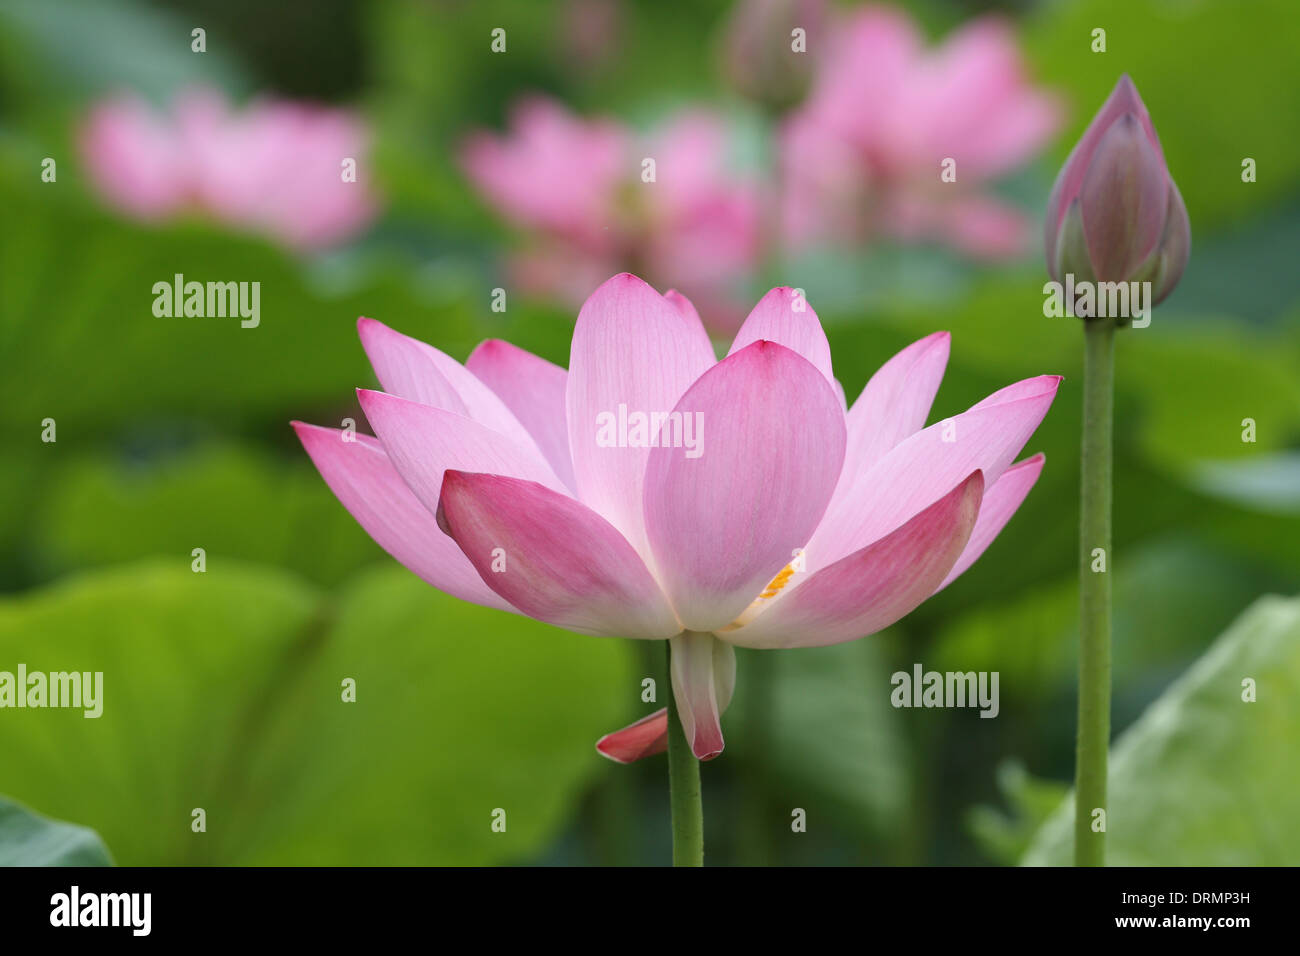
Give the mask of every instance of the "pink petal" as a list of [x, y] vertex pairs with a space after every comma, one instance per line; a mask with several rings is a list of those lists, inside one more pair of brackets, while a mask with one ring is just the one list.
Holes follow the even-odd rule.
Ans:
[[535, 448], [526, 448], [479, 423], [449, 411], [379, 392], [359, 389], [357, 393], [361, 406], [395, 468], [423, 505], [432, 513], [437, 512], [444, 472], [449, 468], [503, 475], [535, 481], [562, 492], [563, 485]]
[[914, 342], [889, 359], [870, 379], [849, 411], [847, 417], [848, 437], [842, 487], [903, 440], [923, 428], [945, 371], [950, 349], [951, 333], [940, 331]]
[[603, 736], [596, 744], [597, 752], [618, 763], [629, 764], [646, 757], [665, 752], [668, 744], [668, 721], [666, 708], [662, 708], [628, 726]]
[[634, 549], [608, 522], [578, 501], [536, 483], [497, 475], [447, 470], [442, 485], [437, 523], [455, 540], [487, 585], [530, 617], [581, 633], [659, 639], [678, 634], [682, 630], [658, 585]]
[[1169, 198], [1168, 177], [1159, 149], [1149, 141], [1136, 115], [1129, 113], [1120, 117], [1100, 139], [1084, 177], [1079, 194], [1085, 236], [1094, 273], [1099, 281], [1126, 281], [1140, 264], [1149, 258], [1163, 234]]
[[603, 415], [617, 418], [623, 405], [628, 413], [647, 415], [670, 412], [690, 385], [715, 362], [712, 346], [697, 318], [670, 302], [636, 277], [625, 273], [609, 279], [590, 296], [580, 311], [574, 331], [567, 387], [567, 422], [576, 488], [579, 498], [611, 522], [643, 556], [647, 556], [642, 494], [649, 447], [603, 447], [598, 443]]
[[1021, 505], [1040, 475], [1045, 459], [1041, 453], [1009, 467], [984, 494], [977, 519], [969, 540], [957, 561], [937, 590], [942, 590], [963, 573], [983, 554]]
[[1167, 219], [1159, 250], [1160, 262], [1153, 277], [1153, 296], [1151, 305], [1159, 304], [1176, 286], [1185, 268], [1190, 252], [1190, 227], [1186, 207], [1176, 184], [1171, 180], [1169, 184], [1169, 194]]
[[[629, 763], [666, 751], [668, 743], [668, 724], [667, 709], [663, 708], [624, 728], [606, 735], [597, 742], [597, 750], [603, 755], [619, 763]], [[714, 695], [719, 713], [724, 713], [732, 700], [736, 675], [734, 652], [729, 654], [715, 646]]]
[[1087, 128], [1062, 167], [1049, 197], [1045, 234], [1048, 263], [1054, 261], [1056, 238], [1071, 202], [1077, 197], [1097, 146], [1104, 135], [1117, 120], [1128, 112], [1137, 117], [1149, 139], [1159, 154], [1163, 166], [1163, 153], [1148, 112], [1128, 74], [1124, 74]]
[[806, 549], [806, 560], [809, 571], [820, 569], [888, 534], [943, 495], [972, 472], [980, 469], [987, 484], [995, 483], [1023, 447], [1048, 411], [1060, 381], [1059, 376], [1041, 376], [1008, 386], [958, 416], [933, 424], [903, 441], [853, 480], [853, 484], [836, 498]]
[[391, 465], [378, 440], [358, 433], [353, 441], [344, 441], [340, 430], [292, 422], [297, 435], [331, 490], [373, 539], [393, 557], [431, 585], [458, 598], [489, 607], [515, 611], [511, 605], [486, 586], [459, 548], [439, 530], [433, 513], [422, 505]]
[[984, 482], [977, 470], [937, 501], [891, 533], [860, 550], [810, 575], [806, 580], [773, 599], [769, 607], [744, 626], [720, 635], [724, 640], [745, 647], [766, 648], [819, 646], [843, 642], [880, 631], [912, 611], [935, 591], [963, 551], [977, 519]]
[[755, 306], [737, 334], [727, 355], [733, 355], [756, 341], [765, 340], [777, 343], [799, 354], [824, 374], [829, 381], [834, 383], [830, 347], [817, 315], [804, 298], [788, 287], [773, 288]]
[[722, 700], [718, 689], [734, 685], [735, 663], [734, 648], [710, 634], [687, 632], [671, 638], [671, 676], [675, 701], [685, 734], [695, 756], [701, 760], [711, 760], [722, 752], [724, 744], [720, 723], [720, 716], [729, 700]]
[[675, 407], [684, 424], [694, 422], [696, 447], [661, 447], [652, 449], [645, 480], [646, 527], [658, 575], [686, 629], [710, 632], [733, 621], [808, 539], [821, 518], [842, 469], [845, 443], [844, 416], [838, 397], [822, 373], [790, 349], [761, 340], [727, 358], [701, 376]]
[[373, 319], [361, 318], [358, 322], [359, 337], [386, 393], [466, 416], [530, 449], [537, 449], [533, 438], [501, 399], [485, 384], [461, 364], [434, 347], [398, 332]]
[[664, 295], [664, 299], [680, 311], [690, 324], [702, 323], [698, 312], [691, 300], [676, 289], [669, 289]]
[[563, 368], [504, 341], [495, 339], [482, 342], [466, 360], [466, 368], [490, 388], [528, 431], [557, 475], [570, 489], [574, 486], [572, 462], [569, 450], [565, 404], [567, 373]]

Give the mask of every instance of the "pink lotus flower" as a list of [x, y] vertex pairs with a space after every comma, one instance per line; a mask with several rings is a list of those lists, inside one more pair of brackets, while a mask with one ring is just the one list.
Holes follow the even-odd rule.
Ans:
[[[987, 182], [1023, 164], [1045, 144], [1060, 122], [1056, 100], [1030, 86], [1010, 27], [999, 19], [981, 18], [963, 26], [934, 51], [926, 51], [920, 32], [904, 12], [884, 7], [866, 7], [856, 12], [835, 32], [808, 101], [787, 123], [782, 134], [785, 175], [784, 218], [796, 245], [826, 239], [867, 239], [886, 234], [906, 241], [937, 240], [979, 257], [1003, 257], [1022, 253], [1030, 233], [1028, 220], [1018, 210], [982, 191]], [[955, 182], [941, 182], [942, 163], [955, 159]]]
[[1184, 201], [1167, 168], [1161, 146], [1147, 110], [1129, 76], [1124, 73], [1061, 169], [1049, 199], [1045, 238], [1048, 271], [1058, 283], [1068, 274], [1088, 282], [1152, 281], [1154, 305], [1163, 300], [1179, 282], [1190, 253], [1190, 225]]
[[[131, 217], [148, 221], [168, 220], [195, 210], [236, 229], [266, 235], [290, 248], [303, 249], [331, 245], [355, 233], [373, 219], [377, 203], [368, 186], [368, 135], [359, 119], [344, 111], [285, 101], [258, 101], [236, 114], [215, 91], [192, 91], [177, 98], [170, 116], [157, 114], [140, 98], [121, 97], [100, 103], [90, 112], [81, 131], [81, 149], [92, 184], [106, 202]], [[344, 160], [355, 160], [357, 181], [344, 181]]]
[[[578, 304], [601, 279], [622, 268], [642, 269], [653, 278], [671, 276], [702, 307], [711, 327], [734, 329], [743, 315], [735, 289], [755, 264], [759, 253], [759, 206], [756, 186], [731, 172], [725, 163], [726, 139], [721, 122], [700, 111], [682, 115], [643, 142], [614, 120], [582, 120], [553, 100], [536, 97], [517, 104], [508, 136], [480, 132], [467, 139], [460, 154], [465, 171], [480, 193], [507, 219], [530, 234], [528, 244], [512, 261], [512, 278], [525, 289]], [[643, 159], [655, 160], [655, 181], [643, 182]]]
[[[734, 649], [816, 646], [847, 641], [886, 628], [966, 570], [998, 534], [1038, 478], [1042, 455], [1011, 464], [1047, 411], [1060, 379], [1046, 375], [1010, 385], [947, 421], [923, 428], [946, 364], [950, 336], [937, 332], [904, 349], [877, 372], [850, 409], [833, 374], [829, 347], [815, 312], [787, 288], [770, 291], [752, 310], [723, 361], [718, 361], [693, 306], [675, 291], [662, 295], [627, 273], [606, 281], [584, 304], [576, 322], [568, 371], [502, 341], [483, 342], [464, 365], [371, 319], [359, 320], [360, 337], [385, 392], [358, 390], [360, 401], [377, 439], [294, 422], [302, 443], [333, 492], [381, 546], [425, 581], [457, 597], [583, 633], [671, 641], [672, 686], [688, 739], [701, 760], [722, 752], [721, 720], [736, 679]], [[667, 725], [663, 711], [601, 742], [601, 753], [623, 761], [656, 750]]]

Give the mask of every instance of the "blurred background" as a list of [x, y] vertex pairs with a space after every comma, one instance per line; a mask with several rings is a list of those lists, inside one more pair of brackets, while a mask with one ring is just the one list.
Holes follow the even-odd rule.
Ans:
[[[1017, 516], [971, 572], [887, 633], [833, 648], [742, 655], [724, 756], [702, 768], [710, 864], [940, 864], [1069, 862], [1068, 785], [1073, 767], [1081, 334], [1073, 320], [1043, 318], [1041, 219], [1055, 171], [1123, 71], [1135, 78], [1189, 211], [1194, 240], [1185, 278], [1147, 329], [1122, 334], [1117, 359], [1112, 863], [1299, 863], [1300, 606], [1300, 450], [1300, 8], [1288, 0], [835, 3], [674, 0], [291, 0], [5, 0], [0, 30], [0, 669], [104, 671], [104, 712], [0, 711], [0, 793], [44, 815], [95, 829], [119, 864], [663, 864], [669, 860], [665, 758], [617, 767], [594, 753], [597, 737], [650, 711], [640, 687], [661, 649], [573, 635], [440, 596], [386, 556], [334, 499], [287, 424], [364, 422], [352, 389], [376, 384], [354, 333], [357, 315], [371, 316], [462, 359], [484, 338], [502, 337], [565, 366], [576, 305], [603, 279], [625, 268], [690, 295], [721, 347], [762, 291], [782, 283], [802, 288], [825, 325], [850, 402], [886, 357], [932, 330], [952, 330], [952, 358], [931, 421], [953, 414], [1009, 382], [1043, 372], [1066, 376], [1057, 401], [1025, 452], [1046, 452], [1044, 475]], [[890, 673], [925, 669], [999, 672], [1001, 711], [892, 709]], [[185, 279], [260, 283], [260, 320], [157, 316], [153, 286]], [[956, 159], [956, 183], [939, 184], [945, 158]], [[791, 832], [794, 809], [807, 811], [807, 833]]]

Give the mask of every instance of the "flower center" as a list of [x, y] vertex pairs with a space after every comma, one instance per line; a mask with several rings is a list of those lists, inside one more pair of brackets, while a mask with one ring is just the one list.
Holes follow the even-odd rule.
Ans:
[[738, 629], [751, 621], [760, 611], [765, 601], [769, 600], [779, 594], [787, 585], [796, 572], [795, 562], [791, 562], [780, 571], [749, 606], [731, 623], [716, 633], [723, 633]]

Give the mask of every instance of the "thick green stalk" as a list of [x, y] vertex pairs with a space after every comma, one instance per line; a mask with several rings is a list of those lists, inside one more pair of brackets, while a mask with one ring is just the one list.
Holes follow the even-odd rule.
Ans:
[[668, 722], [668, 751], [671, 821], [673, 840], [673, 866], [703, 866], [703, 817], [699, 762], [686, 738], [675, 703], [670, 671], [665, 675]]
[[1085, 320], [1085, 354], [1081, 489], [1080, 560], [1080, 623], [1078, 725], [1076, 768], [1075, 857], [1077, 866], [1102, 866], [1105, 861], [1105, 833], [1094, 818], [1095, 810], [1106, 808], [1111, 682], [1111, 573], [1114, 341], [1116, 324], [1106, 319]]
[[743, 660], [744, 707], [742, 712], [745, 730], [743, 761], [740, 769], [742, 788], [738, 810], [738, 834], [737, 861], [744, 866], [771, 866], [775, 859], [774, 832], [775, 820], [767, 799], [766, 780], [761, 768], [772, 749], [772, 715], [775, 703], [775, 667], [777, 652], [769, 650], [745, 650]]

